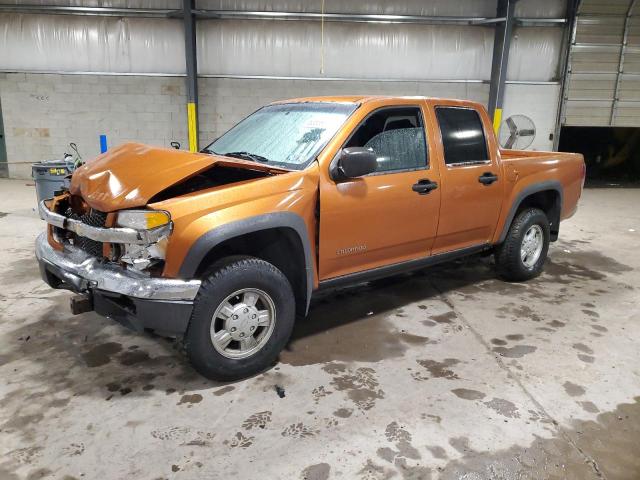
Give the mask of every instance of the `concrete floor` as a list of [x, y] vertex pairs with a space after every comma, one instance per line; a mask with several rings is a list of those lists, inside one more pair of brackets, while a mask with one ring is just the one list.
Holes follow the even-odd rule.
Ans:
[[35, 192], [22, 181], [0, 181], [0, 444], [0, 478], [113, 479], [128, 478], [405, 479], [640, 478], [640, 190], [586, 190], [577, 215], [562, 225], [560, 241], [552, 245], [545, 275], [525, 284], [507, 284], [494, 278], [488, 259], [473, 259], [375, 285], [351, 288], [315, 300], [311, 317], [299, 325], [288, 350], [275, 368], [253, 378], [225, 386], [201, 379], [166, 339], [133, 333], [92, 313], [71, 317], [67, 307], [69, 292], [52, 291], [40, 281], [33, 253], [33, 240], [44, 227], [33, 211]]

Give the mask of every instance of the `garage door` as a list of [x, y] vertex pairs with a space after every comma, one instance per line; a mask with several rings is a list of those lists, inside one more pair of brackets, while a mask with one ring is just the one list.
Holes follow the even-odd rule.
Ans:
[[569, 56], [569, 67], [562, 122], [565, 125], [604, 126], [627, 126], [640, 127], [640, 4], [640, 0], [583, 0], [579, 8]]

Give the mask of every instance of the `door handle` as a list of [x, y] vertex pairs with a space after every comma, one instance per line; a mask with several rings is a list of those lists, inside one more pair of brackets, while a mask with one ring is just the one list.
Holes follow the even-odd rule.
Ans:
[[479, 176], [478, 181], [484, 185], [487, 186], [498, 180], [498, 176], [490, 172], [486, 172]]
[[417, 193], [421, 195], [425, 195], [429, 193], [438, 187], [437, 183], [433, 182], [428, 179], [422, 179], [412, 186], [412, 190]]

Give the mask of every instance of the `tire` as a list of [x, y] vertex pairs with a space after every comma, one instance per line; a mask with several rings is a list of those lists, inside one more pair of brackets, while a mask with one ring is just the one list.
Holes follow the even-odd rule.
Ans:
[[[282, 272], [270, 263], [253, 257], [231, 257], [216, 264], [207, 274], [195, 299], [193, 311], [185, 337], [185, 351], [191, 363], [200, 374], [212, 380], [229, 381], [244, 378], [260, 372], [273, 365], [291, 335], [295, 319], [295, 299], [291, 285]], [[270, 313], [271, 323], [267, 327], [265, 317], [264, 311]], [[257, 297], [255, 304], [250, 303]], [[255, 340], [255, 346], [250, 346]]]
[[[547, 255], [550, 238], [549, 220], [542, 210], [535, 208], [527, 208], [518, 213], [511, 225], [503, 243], [496, 248], [495, 255], [496, 268], [499, 275], [507, 281], [525, 281], [537, 277], [542, 271]], [[539, 253], [537, 248], [533, 249], [533, 245], [538, 246], [538, 241], [534, 240], [529, 243], [530, 250], [532, 250], [531, 256], [526, 255], [524, 260], [522, 254], [523, 243], [527, 234], [532, 235], [528, 232], [533, 232], [534, 236], [540, 235], [542, 244]]]

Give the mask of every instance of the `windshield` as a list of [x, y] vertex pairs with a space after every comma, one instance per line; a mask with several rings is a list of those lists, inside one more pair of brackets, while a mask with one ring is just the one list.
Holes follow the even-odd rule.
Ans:
[[300, 170], [310, 163], [333, 136], [357, 106], [353, 104], [317, 102], [315, 103], [295, 103], [271, 105], [262, 108], [243, 120], [218, 139], [204, 149], [205, 152], [262, 162], [291, 169]]

